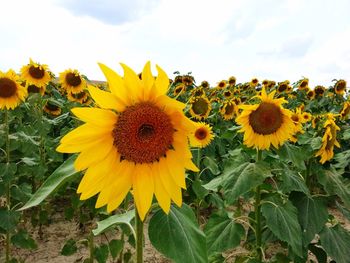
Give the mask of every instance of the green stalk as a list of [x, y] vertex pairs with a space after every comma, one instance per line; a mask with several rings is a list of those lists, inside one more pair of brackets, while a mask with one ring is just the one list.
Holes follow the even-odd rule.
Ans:
[[[5, 110], [4, 114], [5, 122], [5, 128], [6, 148], [6, 161], [8, 167], [10, 164], [10, 148], [9, 129], [8, 110]], [[10, 232], [8, 229], [6, 232], [6, 249], [5, 247], [6, 261], [4, 262], [8, 263], [10, 260], [11, 246], [10, 248], [11, 239]], [[11, 206], [10, 199], [11, 198], [10, 193], [10, 189], [11, 181], [9, 177], [7, 185], [6, 186], [6, 199], [7, 209], [9, 212]]]
[[[201, 148], [198, 148], [197, 151], [196, 162], [196, 166], [197, 166], [199, 170], [196, 174], [195, 177], [195, 181], [199, 181], [200, 179], [200, 169], [201, 153]], [[201, 199], [200, 201], [198, 197], [196, 203], [196, 215], [198, 224], [200, 224], [200, 207]]]
[[311, 160], [313, 159], [309, 159], [306, 164], [305, 182], [307, 187], [308, 187], [309, 190], [312, 190], [310, 189], [311, 187], [311, 165], [312, 161]]
[[[261, 219], [261, 204], [260, 206], [261, 198], [261, 190], [260, 186], [257, 186], [255, 190], [255, 202], [254, 206], [255, 214], [255, 228], [256, 242], [257, 258], [260, 262], [262, 259], [262, 238]], [[262, 157], [262, 153], [259, 149], [257, 152], [257, 159], [256, 157], [257, 162], [261, 161]]]
[[143, 263], [143, 222], [140, 218], [136, 206], [135, 208], [135, 220], [136, 238], [136, 263]]
[[89, 257], [90, 261], [88, 262], [93, 263], [94, 261], [94, 236], [92, 231], [90, 231], [89, 238], [88, 238], [89, 254], [90, 254]]

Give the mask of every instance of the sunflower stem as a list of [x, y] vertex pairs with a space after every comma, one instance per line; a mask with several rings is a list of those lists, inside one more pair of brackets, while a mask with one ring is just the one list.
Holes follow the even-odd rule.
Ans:
[[92, 231], [90, 231], [88, 240], [89, 252], [89, 262], [92, 263], [94, 262], [94, 236]]
[[[201, 201], [198, 196], [196, 203], [196, 215], [198, 224], [200, 224], [200, 207]], [[197, 151], [196, 161], [196, 165], [200, 171], [200, 169], [201, 153], [201, 148], [198, 148]], [[195, 179], [195, 181], [199, 181], [200, 179], [200, 172], [199, 170], [196, 174]]]
[[[255, 226], [256, 244], [257, 258], [260, 262], [262, 259], [262, 240], [261, 221], [261, 203], [260, 205], [261, 199], [261, 190], [260, 185], [256, 187], [255, 192], [255, 203], [254, 207], [255, 213]], [[258, 150], [257, 150], [257, 156], [256, 160], [257, 162], [261, 161], [262, 157], [262, 151]]]
[[[9, 128], [9, 123], [8, 110], [5, 110], [4, 114], [5, 128], [6, 148], [6, 161], [8, 167], [10, 164], [10, 147]], [[10, 244], [11, 242], [10, 230], [6, 230], [6, 246], [5, 250], [6, 258], [6, 263], [10, 262], [10, 258], [11, 248]], [[10, 189], [11, 181], [9, 177], [6, 186], [6, 199], [7, 209], [9, 212], [11, 206], [10, 199], [11, 198], [10, 193]]]
[[311, 187], [311, 164], [312, 162], [310, 158], [306, 163], [305, 181], [306, 185], [307, 186], [310, 191], [312, 189], [310, 189]]
[[136, 263], [143, 263], [143, 222], [140, 218], [136, 206], [135, 208], [135, 220], [136, 238]]

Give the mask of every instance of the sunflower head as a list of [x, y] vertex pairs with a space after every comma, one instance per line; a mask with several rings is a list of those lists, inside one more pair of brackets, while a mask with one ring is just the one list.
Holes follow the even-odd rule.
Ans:
[[76, 69], [72, 70], [73, 69], [69, 69], [59, 74], [59, 84], [60, 82], [62, 88], [68, 93], [70, 92], [76, 94], [82, 92], [86, 87], [86, 81]]
[[311, 100], [315, 98], [315, 93], [316, 95], [315, 91], [310, 89], [310, 90], [307, 91], [307, 96], [309, 100]]
[[236, 78], [234, 76], [230, 76], [232, 77], [229, 77], [228, 81], [228, 85], [231, 86], [235, 86], [236, 84]]
[[186, 75], [182, 77], [182, 83], [186, 85], [187, 86], [193, 85], [194, 81], [194, 77], [190, 75]]
[[199, 97], [192, 97], [189, 102], [190, 108], [190, 110], [189, 110], [192, 117], [199, 120], [205, 119], [208, 117], [211, 110], [211, 106], [210, 102], [207, 97], [203, 96]]
[[259, 83], [258, 79], [257, 78], [254, 78], [250, 81], [249, 85], [250, 83], [250, 87], [255, 88]]
[[61, 113], [61, 108], [57, 105], [48, 100], [44, 106], [43, 110], [50, 115], [55, 116], [59, 116]]
[[212, 128], [210, 125], [203, 122], [198, 122], [196, 125], [196, 129], [191, 133], [189, 137], [190, 143], [191, 146], [196, 147], [203, 148], [210, 144], [214, 137], [213, 130], [212, 132]]
[[228, 90], [230, 89], [225, 89], [223, 92], [223, 96], [227, 99], [231, 98], [233, 95], [232, 91]]
[[302, 119], [301, 117], [301, 122], [304, 123], [308, 122], [312, 120], [312, 116], [311, 113], [307, 112], [303, 112], [301, 115]]
[[51, 80], [52, 76], [48, 69], [48, 66], [44, 64], [40, 64], [32, 61], [32, 59], [30, 59], [30, 63], [26, 65], [21, 68], [21, 78], [25, 81], [27, 86], [33, 85], [40, 88], [44, 89], [44, 92], [46, 87]]
[[192, 90], [192, 96], [197, 97], [204, 96], [206, 95], [204, 89], [201, 87], [199, 87]]
[[87, 100], [88, 98], [88, 92], [85, 90], [82, 91], [78, 93], [73, 93], [72, 91], [68, 92], [67, 93], [67, 97], [69, 101], [76, 102], [83, 104], [83, 102]]
[[200, 86], [204, 89], [208, 89], [209, 87], [209, 82], [204, 80], [205, 81], [202, 81]]
[[265, 79], [262, 81], [262, 85], [266, 87], [268, 85], [269, 81], [270, 80]]
[[307, 78], [303, 78], [305, 79], [301, 79], [299, 82], [298, 87], [299, 90], [303, 90], [307, 88], [309, 83], [309, 79]]
[[280, 82], [277, 87], [277, 91], [280, 93], [285, 92], [287, 92], [290, 86], [289, 83], [289, 81], [283, 81], [285, 82]]
[[219, 89], [223, 89], [226, 88], [227, 84], [227, 81], [225, 80], [220, 81], [217, 85], [218, 90]]
[[124, 70], [124, 78], [103, 64], [99, 64], [109, 84], [109, 91], [104, 91], [92, 86], [87, 87], [91, 96], [95, 103], [96, 107], [85, 107], [72, 109], [73, 113], [85, 123], [63, 137], [57, 150], [61, 152], [74, 153], [79, 153], [74, 165], [77, 170], [86, 170], [85, 174], [79, 185], [77, 192], [81, 194], [80, 198], [84, 200], [93, 196], [99, 194], [96, 204], [97, 208], [107, 205], [107, 211], [109, 212], [117, 208], [131, 189], [139, 216], [143, 221], [151, 206], [154, 194], [162, 210], [169, 213], [171, 200], [180, 207], [182, 203], [181, 188], [186, 188], [185, 177], [185, 169], [198, 170], [192, 162], [192, 156], [187, 139], [196, 127], [195, 123], [188, 119], [182, 112], [186, 105], [167, 96], [169, 80], [165, 72], [157, 65], [158, 75], [155, 79], [151, 72], [151, 65], [147, 63], [142, 72], [142, 79], [128, 66], [121, 64]]
[[349, 116], [350, 112], [350, 102], [348, 101], [346, 101], [343, 105], [342, 110], [340, 112], [340, 118], [344, 120], [345, 119]]
[[220, 112], [224, 120], [230, 120], [234, 118], [237, 114], [238, 113], [238, 109], [236, 105], [233, 101], [234, 100], [228, 100], [224, 102], [220, 109]]
[[174, 80], [174, 84], [182, 83], [183, 76], [179, 75], [177, 75]]
[[186, 85], [182, 84], [184, 83], [179, 83], [179, 84], [175, 86], [173, 93], [173, 94], [175, 97], [181, 95], [179, 94], [183, 94], [186, 90]]
[[275, 81], [269, 81], [269, 83], [267, 85], [267, 89], [270, 90], [275, 87], [276, 83]]
[[325, 91], [326, 90], [324, 86], [318, 85], [314, 88], [315, 94], [315, 96], [318, 97], [322, 97], [324, 95]]
[[17, 107], [21, 101], [24, 101], [27, 95], [27, 89], [20, 84], [20, 82], [19, 78], [15, 72], [11, 69], [8, 72], [4, 73], [0, 71], [0, 109], [13, 109]]
[[346, 81], [342, 79], [339, 80], [335, 83], [334, 88], [336, 94], [343, 95], [345, 93], [346, 89]]
[[261, 93], [257, 98], [260, 99], [260, 103], [252, 105], [240, 105], [239, 108], [243, 110], [236, 119], [237, 123], [242, 126], [240, 132], [244, 132], [244, 144], [250, 147], [254, 147], [261, 150], [269, 149], [272, 144], [276, 149], [277, 148], [290, 138], [293, 134], [294, 126], [293, 120], [291, 118], [291, 112], [288, 110], [283, 108], [282, 104], [286, 102], [283, 98], [275, 99], [274, 98], [275, 91], [269, 94], [267, 94], [263, 86]]

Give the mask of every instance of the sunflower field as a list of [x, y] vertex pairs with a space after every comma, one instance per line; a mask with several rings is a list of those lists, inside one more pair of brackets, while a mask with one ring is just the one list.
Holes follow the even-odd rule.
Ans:
[[[67, 222], [73, 222], [85, 238], [79, 239], [67, 238], [58, 250], [67, 260], [57, 262], [72, 262], [72, 256], [84, 248], [86, 253], [73, 262], [174, 262], [180, 263], [225, 262], [327, 262], [350, 263], [350, 102], [346, 80], [332, 80], [332, 86], [310, 87], [307, 77], [293, 82], [253, 79], [247, 82], [237, 82], [234, 76], [211, 85], [206, 81], [197, 83], [191, 73], [185, 74], [175, 73], [172, 81], [160, 66], [155, 66], [157, 74], [152, 73], [151, 65], [148, 61], [140, 73], [121, 63], [123, 76], [103, 64], [98, 64], [107, 81], [91, 81], [76, 69], [67, 69], [56, 77], [46, 65], [31, 60], [17, 72], [11, 69], [0, 74], [0, 262], [56, 262], [50, 259], [31, 258], [40, 248], [39, 244], [59, 215]], [[158, 256], [154, 257], [144, 254], [146, 242]]]

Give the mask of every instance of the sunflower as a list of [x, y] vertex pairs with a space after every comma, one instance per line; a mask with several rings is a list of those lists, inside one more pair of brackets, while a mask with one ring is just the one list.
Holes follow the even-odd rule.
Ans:
[[300, 80], [298, 85], [298, 89], [301, 90], [303, 90], [307, 88], [309, 83], [309, 79], [307, 78], [303, 78], [305, 79]]
[[181, 75], [177, 75], [175, 78], [173, 83], [175, 84], [182, 83], [182, 81], [183, 77]]
[[186, 85], [187, 86], [193, 85], [194, 81], [194, 77], [190, 75], [186, 75], [182, 77], [182, 83]]
[[45, 93], [46, 89], [45, 85], [44, 87], [39, 87], [35, 85], [28, 85], [27, 88], [28, 93], [39, 93], [43, 96]]
[[269, 83], [269, 80], [265, 79], [262, 81], [262, 85], [266, 87]]
[[233, 93], [229, 90], [227, 89], [223, 91], [223, 96], [227, 99], [231, 98], [233, 95]]
[[210, 85], [209, 86], [209, 82], [204, 80], [205, 81], [202, 81], [200, 86], [205, 89], [208, 89]]
[[335, 83], [334, 88], [336, 94], [343, 95], [345, 93], [346, 87], [346, 81], [342, 79], [339, 80]]
[[52, 78], [51, 74], [48, 69], [48, 66], [44, 64], [35, 63], [32, 59], [30, 59], [30, 63], [26, 65], [21, 68], [21, 78], [26, 81], [26, 85], [29, 86], [29, 85], [33, 85], [44, 90], [44, 92], [46, 87], [49, 82], [50, 82]]
[[111, 212], [117, 208], [131, 189], [139, 216], [143, 221], [151, 206], [154, 193], [163, 211], [169, 214], [171, 199], [180, 207], [182, 203], [181, 188], [185, 188], [185, 169], [198, 171], [197, 167], [192, 163], [192, 156], [188, 143], [188, 136], [196, 127], [195, 123], [188, 119], [183, 112], [184, 104], [166, 96], [169, 84], [168, 75], [157, 65], [158, 75], [156, 79], [152, 76], [150, 63], [147, 62], [142, 72], [142, 81], [138, 78], [137, 74], [128, 66], [121, 64], [124, 70], [124, 78], [103, 64], [99, 64], [108, 81], [111, 92], [104, 91], [92, 86], [88, 87], [90, 94], [95, 102], [100, 108], [76, 108], [72, 109], [73, 114], [86, 123], [67, 134], [61, 139], [61, 143], [57, 149], [59, 152], [74, 153], [80, 153], [74, 164], [77, 171], [87, 169], [76, 192], [81, 193], [80, 199], [85, 200], [99, 193], [96, 204], [97, 208], [107, 205], [107, 211]]
[[301, 115], [301, 122], [304, 123], [311, 121], [312, 117], [311, 113], [307, 112], [303, 112]]
[[82, 92], [76, 93], [71, 92], [71, 91], [67, 93], [67, 97], [69, 101], [76, 102], [83, 104], [85, 100], [86, 101], [88, 99], [88, 95], [87, 91], [83, 90]]
[[191, 132], [189, 137], [190, 143], [191, 146], [196, 147], [203, 148], [210, 144], [214, 137], [214, 135], [212, 131], [212, 127], [208, 124], [202, 122], [198, 122], [196, 126], [197, 126], [195, 130], [192, 133]]
[[210, 102], [207, 97], [203, 96], [199, 97], [192, 97], [189, 102], [190, 106], [190, 115], [196, 119], [200, 120], [205, 119], [208, 117], [211, 110], [211, 106]]
[[290, 138], [293, 134], [294, 124], [291, 118], [291, 111], [283, 108], [282, 104], [286, 102], [283, 98], [274, 99], [275, 90], [268, 95], [263, 87], [260, 96], [255, 96], [261, 100], [260, 104], [250, 105], [240, 105], [239, 108], [244, 110], [240, 114], [236, 119], [237, 123], [242, 126], [240, 132], [244, 132], [244, 144], [250, 147], [254, 147], [261, 150], [269, 149], [271, 144], [276, 148], [277, 148]]
[[191, 95], [197, 97], [201, 96], [205, 96], [206, 95], [204, 89], [202, 87], [198, 87], [198, 88], [193, 89], [191, 93], [193, 94]]
[[241, 99], [238, 97], [233, 97], [232, 100], [236, 105], [239, 105], [241, 103]]
[[307, 92], [307, 96], [309, 100], [310, 100], [314, 99], [316, 94], [314, 90], [309, 89]]
[[233, 101], [234, 100], [228, 100], [224, 102], [220, 109], [220, 112], [224, 120], [229, 120], [233, 119], [235, 115], [236, 115], [238, 111], [237, 106]]
[[287, 92], [290, 86], [289, 83], [289, 81], [283, 81], [285, 82], [280, 82], [277, 87], [277, 91], [280, 93], [285, 92]]
[[235, 86], [236, 82], [236, 78], [234, 76], [230, 76], [232, 77], [229, 77], [228, 81], [228, 85], [231, 86]]
[[342, 119], [346, 119], [347, 117], [350, 113], [350, 102], [348, 101], [347, 100], [344, 104], [342, 109], [340, 113], [340, 118]]
[[55, 104], [49, 101], [47, 101], [43, 109], [45, 112], [53, 116], [59, 116], [61, 113], [61, 108]]
[[227, 81], [225, 80], [220, 81], [217, 85], [218, 90], [219, 89], [223, 89], [226, 88], [227, 84]]
[[267, 88], [269, 89], [273, 89], [271, 88], [275, 87], [276, 83], [275, 81], [269, 81], [268, 85], [267, 83]]
[[300, 133], [304, 133], [302, 126], [302, 115], [300, 111], [300, 109], [296, 109], [296, 111], [292, 113], [291, 118], [294, 124], [293, 136], [290, 138], [290, 142], [291, 140], [294, 144], [297, 140], [297, 135]]
[[254, 78], [250, 81], [249, 85], [250, 83], [250, 87], [255, 88], [259, 83], [258, 79], [257, 78]]
[[85, 89], [86, 85], [86, 81], [85, 80], [80, 74], [77, 70], [68, 69], [63, 72], [59, 74], [59, 81], [63, 89], [68, 93], [70, 92], [76, 94], [81, 92]]
[[175, 97], [178, 96], [186, 91], [186, 85], [185, 85], [182, 83], [181, 83], [176, 86], [175, 87], [173, 93], [173, 94]]
[[327, 119], [324, 124], [325, 132], [322, 139], [322, 145], [315, 155], [317, 158], [317, 156], [321, 156], [320, 163], [324, 163], [329, 160], [333, 158], [334, 154], [333, 149], [334, 151], [334, 146], [340, 148], [340, 145], [336, 138], [336, 132], [341, 129], [336, 125], [333, 114], [328, 114]]
[[318, 97], [322, 97], [324, 95], [325, 91], [326, 90], [324, 86], [318, 85], [314, 88], [315, 94], [315, 96]]
[[0, 70], [0, 109], [12, 109], [16, 108], [21, 101], [24, 101], [27, 95], [27, 89], [20, 84], [19, 78], [15, 72], [11, 69], [8, 72], [4, 73]]

